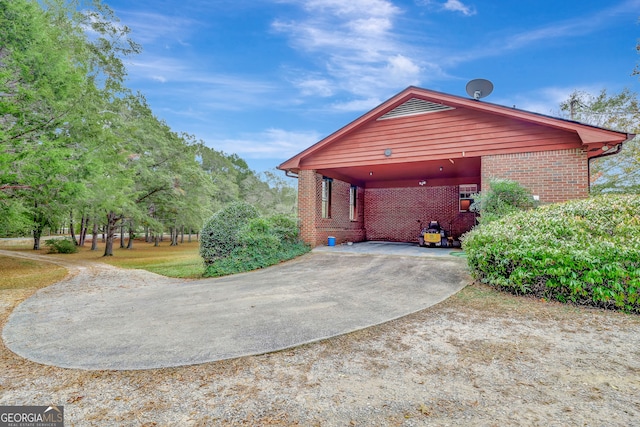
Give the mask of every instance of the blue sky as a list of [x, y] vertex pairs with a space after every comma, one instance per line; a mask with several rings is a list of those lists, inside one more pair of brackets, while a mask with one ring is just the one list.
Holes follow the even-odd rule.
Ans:
[[625, 87], [638, 91], [640, 82], [631, 73], [640, 59], [635, 47], [640, 35], [640, 0], [402, 0], [103, 0], [132, 31], [131, 37], [143, 46], [143, 53], [128, 59], [128, 86], [145, 94], [155, 114], [178, 132], [191, 133], [215, 149], [238, 154], [256, 171], [271, 169], [411, 85], [466, 97], [465, 84], [473, 78], [491, 79], [495, 88], [486, 101], [552, 115], [573, 90], [618, 92]]

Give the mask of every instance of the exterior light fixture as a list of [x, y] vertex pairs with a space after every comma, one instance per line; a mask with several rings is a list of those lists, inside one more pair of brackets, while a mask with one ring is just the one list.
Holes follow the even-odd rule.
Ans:
[[603, 144], [602, 151], [604, 152], [608, 151], [610, 148], [606, 143], [604, 146]]
[[440, 171], [443, 171], [443, 167], [441, 165], [439, 168]]
[[426, 184], [426, 180], [422, 180], [417, 183], [421, 186], [427, 185]]
[[386, 157], [390, 157], [392, 154], [392, 149], [390, 148], [388, 148], [384, 150], [384, 154]]

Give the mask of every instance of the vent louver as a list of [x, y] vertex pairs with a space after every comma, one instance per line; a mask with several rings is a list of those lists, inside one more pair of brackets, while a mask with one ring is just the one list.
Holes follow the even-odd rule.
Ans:
[[455, 109], [452, 107], [415, 98], [411, 98], [411, 99], [383, 115], [376, 120], [383, 120], [414, 115], [422, 114]]

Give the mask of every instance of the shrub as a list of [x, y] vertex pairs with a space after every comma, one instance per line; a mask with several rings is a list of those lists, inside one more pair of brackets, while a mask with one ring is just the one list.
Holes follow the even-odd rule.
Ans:
[[463, 236], [463, 244], [473, 276], [480, 281], [517, 294], [528, 294], [542, 298], [640, 313], [640, 196], [601, 195], [589, 199], [545, 206], [532, 211], [519, 212], [480, 226]]
[[259, 217], [259, 214], [256, 208], [246, 203], [239, 202], [231, 204], [217, 212], [204, 226], [201, 234], [200, 245], [200, 255], [204, 258], [205, 265], [209, 265], [219, 259], [229, 256], [233, 250], [239, 246], [238, 235], [243, 227], [247, 224], [249, 220]]
[[490, 185], [488, 190], [473, 195], [474, 202], [470, 209], [481, 213], [480, 222], [485, 224], [498, 219], [506, 215], [522, 210], [526, 210], [534, 207], [535, 203], [530, 191], [515, 181], [500, 179], [494, 179], [490, 181]]
[[[219, 243], [214, 244], [209, 242], [214, 234], [211, 230], [221, 218], [228, 222], [229, 216], [225, 214], [217, 214], [206, 224], [202, 234], [201, 243], [201, 257], [204, 253], [213, 254], [215, 249], [216, 258], [205, 259], [205, 276], [214, 277], [263, 268], [290, 259], [308, 252], [310, 248], [298, 240], [298, 233], [297, 222], [292, 218], [281, 215], [277, 215], [265, 218], [257, 216], [257, 210], [252, 218], [253, 212], [245, 206], [240, 211], [250, 214], [244, 216], [245, 220], [232, 227], [233, 237], [225, 237], [221, 235], [222, 231], [216, 228], [215, 239], [225, 242], [233, 241], [233, 245], [227, 244], [227, 253], [217, 250]], [[235, 206], [232, 211], [237, 214], [239, 210]], [[203, 247], [207, 248], [207, 252], [203, 251]]]
[[297, 220], [289, 216], [281, 214], [277, 214], [267, 218], [270, 225], [271, 232], [278, 236], [284, 242], [294, 243], [298, 240], [299, 232]]
[[65, 254], [76, 253], [78, 252], [78, 248], [76, 244], [73, 240], [68, 238], [62, 239], [50, 239], [45, 241], [45, 244], [49, 249], [48, 253], [58, 253]]

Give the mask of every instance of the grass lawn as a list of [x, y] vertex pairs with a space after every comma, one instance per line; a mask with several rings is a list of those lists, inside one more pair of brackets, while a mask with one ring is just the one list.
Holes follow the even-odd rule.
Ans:
[[[88, 260], [105, 263], [124, 268], [142, 269], [169, 277], [186, 278], [201, 278], [204, 270], [202, 259], [199, 255], [199, 242], [195, 241], [171, 247], [168, 239], [156, 247], [151, 243], [135, 240], [133, 249], [121, 249], [119, 240], [114, 241], [114, 255], [110, 257], [104, 257], [104, 243], [98, 241], [98, 250], [90, 251], [91, 244], [90, 240], [75, 254], [49, 254], [44, 242], [48, 238], [43, 238], [41, 244], [43, 248], [36, 253], [66, 260]], [[0, 249], [21, 251], [34, 253], [32, 249], [33, 242], [29, 238], [19, 240], [6, 240], [0, 241]], [[52, 267], [45, 266], [40, 268], [42, 274]], [[38, 264], [32, 261], [19, 261], [23, 263], [29, 263]], [[4, 275], [5, 265], [0, 265]], [[18, 261], [14, 261], [12, 265], [18, 265]], [[7, 265], [5, 270], [9, 272], [9, 265]], [[11, 267], [12, 272], [15, 267]]]
[[63, 267], [47, 263], [39, 263], [35, 261], [0, 256], [0, 270], [2, 273], [0, 276], [0, 290], [32, 288], [41, 288], [57, 282], [63, 279], [67, 275], [67, 270]]

